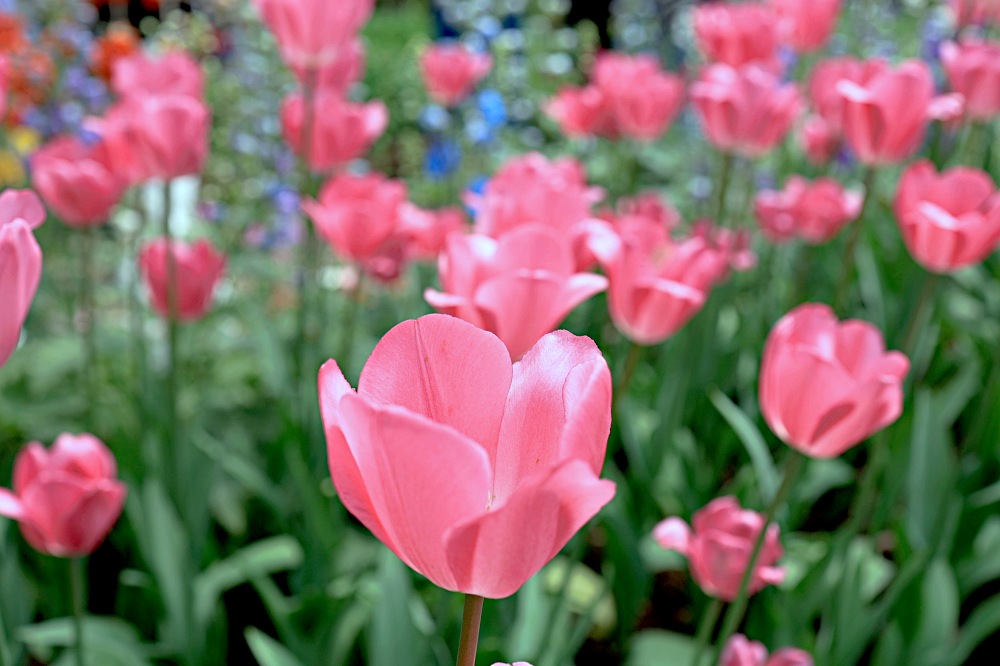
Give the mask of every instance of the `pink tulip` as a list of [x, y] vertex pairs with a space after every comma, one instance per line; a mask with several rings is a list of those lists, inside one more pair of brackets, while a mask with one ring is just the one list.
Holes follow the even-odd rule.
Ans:
[[766, 647], [761, 643], [749, 640], [741, 634], [735, 634], [727, 642], [720, 659], [719, 666], [813, 666], [813, 659], [809, 654], [802, 650], [794, 648], [783, 648], [777, 651], [769, 657]]
[[551, 161], [539, 153], [529, 153], [509, 159], [488, 183], [482, 195], [470, 195], [467, 202], [475, 211], [475, 232], [496, 238], [521, 225], [533, 223], [545, 224], [563, 233], [568, 233], [581, 222], [589, 218], [591, 206], [602, 198], [602, 190], [587, 186], [584, 165], [572, 158], [561, 158]]
[[180, 240], [167, 241], [161, 238], [147, 244], [140, 250], [139, 265], [149, 291], [152, 306], [157, 313], [166, 318], [171, 316], [169, 281], [168, 252], [172, 253], [176, 271], [176, 311], [178, 321], [192, 321], [204, 317], [211, 308], [213, 293], [226, 268], [226, 258], [221, 254], [206, 240], [200, 240], [190, 245]]
[[117, 59], [113, 62], [111, 88], [121, 98], [144, 97], [152, 95], [161, 96], [180, 95], [203, 100], [204, 78], [200, 64], [188, 53], [181, 51], [170, 51], [157, 59], [142, 51], [137, 52]]
[[87, 142], [75, 137], [65, 136], [54, 139], [40, 148], [31, 158], [31, 168], [34, 187], [50, 209], [66, 224], [73, 227], [97, 226], [105, 222], [125, 191], [127, 184], [115, 168], [108, 146], [103, 141]]
[[825, 59], [818, 63], [810, 76], [808, 85], [810, 101], [814, 109], [826, 123], [830, 134], [836, 136], [838, 141], [842, 135], [844, 125], [845, 101], [837, 86], [841, 80], [847, 80], [865, 87], [875, 78], [889, 68], [888, 63], [881, 59], [860, 60], [847, 57]]
[[591, 340], [560, 331], [545, 336], [514, 365], [500, 339], [452, 316], [430, 315], [397, 325], [379, 342], [361, 373], [358, 391], [352, 390], [335, 361], [328, 361], [319, 372], [319, 392], [333, 483], [344, 506], [405, 563], [444, 589], [491, 598], [509, 597], [558, 553], [568, 540], [614, 496], [614, 483], [599, 479], [610, 427], [612, 381], [603, 355]]
[[802, 53], [818, 50], [824, 46], [835, 29], [841, 5], [841, 0], [770, 0], [770, 4], [778, 17], [778, 30], [782, 40], [796, 51]]
[[318, 91], [336, 91], [342, 95], [346, 94], [349, 88], [363, 77], [365, 69], [365, 52], [364, 45], [359, 37], [338, 48], [329, 62], [324, 66], [315, 71], [314, 78], [310, 78], [310, 74], [306, 70], [298, 69], [296, 73], [300, 83], [304, 86], [311, 85]]
[[955, 167], [939, 174], [929, 161], [924, 160], [914, 164], [905, 171], [900, 181], [895, 202], [896, 218], [906, 245], [913, 258], [928, 270], [939, 273], [949, 273], [980, 262], [993, 252], [1000, 243], [1000, 194], [987, 172], [968, 167]]
[[680, 112], [684, 101], [684, 82], [679, 76], [664, 71], [654, 57], [646, 55], [630, 56], [606, 50], [597, 56], [592, 79], [596, 87], [604, 93], [616, 125], [623, 135], [645, 141], [656, 139], [662, 135]]
[[0, 312], [0, 368], [4, 365], [14, 351], [19, 341], [23, 324], [38, 287], [42, 269], [42, 252], [31, 230], [43, 224], [45, 211], [37, 196], [32, 191], [9, 189], [0, 194], [0, 303], [4, 304]]
[[319, 200], [307, 200], [302, 203], [302, 209], [313, 221], [318, 231], [340, 257], [348, 261], [361, 262], [376, 257], [389, 241], [396, 236], [400, 225], [400, 210], [407, 197], [407, 187], [402, 181], [390, 180], [378, 172], [362, 176], [345, 174], [335, 176], [326, 183], [320, 192]]
[[905, 160], [917, 150], [924, 136], [934, 95], [934, 86], [930, 70], [922, 61], [908, 60], [895, 69], [885, 70], [875, 75], [865, 85], [848, 80], [839, 80], [835, 87], [842, 97], [844, 106], [843, 126], [845, 137], [859, 161], [867, 165], [883, 165]]
[[774, 74], [755, 65], [751, 65], [736, 69], [727, 65], [719, 64], [708, 67], [693, 86], [691, 96], [709, 141], [719, 150], [738, 153], [747, 157], [759, 157], [774, 148], [785, 137], [800, 109], [799, 97], [793, 84], [782, 84]]
[[[690, 528], [682, 519], [675, 517], [667, 518], [655, 527], [653, 536], [662, 548], [678, 551], [687, 556], [692, 577], [707, 595], [730, 602], [736, 598], [756, 541], [763, 527], [764, 519], [761, 514], [741, 507], [736, 497], [726, 496], [715, 499], [695, 513]], [[773, 522], [769, 526], [748, 587], [748, 594], [754, 594], [767, 585], [778, 585], [784, 580], [785, 570], [775, 564], [783, 555], [779, 526]]]
[[450, 235], [439, 261], [439, 271], [443, 292], [428, 289], [425, 293], [426, 300], [439, 311], [458, 317], [498, 336], [508, 348], [512, 359], [519, 359], [544, 335], [553, 330], [577, 305], [607, 288], [607, 280], [601, 276], [577, 271], [573, 250], [569, 239], [542, 225], [525, 225], [505, 234], [497, 240], [483, 235]]
[[864, 197], [859, 193], [845, 191], [838, 182], [830, 178], [821, 178], [811, 183], [800, 176], [791, 176], [782, 191], [765, 190], [757, 194], [755, 201], [755, 212], [757, 220], [765, 236], [774, 243], [781, 243], [799, 236], [812, 245], [828, 242], [860, 214]]
[[620, 133], [608, 99], [604, 92], [594, 85], [590, 85], [583, 87], [564, 87], [544, 105], [544, 112], [559, 124], [561, 130], [567, 137], [576, 138], [591, 136], [600, 136], [613, 139], [618, 137]]
[[438, 103], [450, 107], [456, 106], [467, 98], [479, 82], [487, 76], [492, 67], [492, 58], [489, 54], [472, 52], [460, 44], [434, 44], [425, 49], [420, 55], [419, 64], [425, 87], [430, 97]]
[[775, 15], [767, 5], [757, 2], [734, 4], [726, 2], [709, 2], [695, 6], [694, 12], [694, 32], [699, 49], [710, 63], [720, 63], [736, 67], [752, 63], [775, 71], [781, 66], [777, 56], [778, 33]]
[[[308, 162], [312, 170], [323, 171], [341, 166], [364, 155], [385, 130], [388, 124], [388, 112], [386, 106], [380, 101], [361, 104], [348, 101], [335, 91], [320, 90], [315, 98], [311, 134], [311, 147]], [[305, 100], [300, 92], [287, 97], [282, 105], [281, 116], [284, 138], [291, 148], [299, 155], [303, 155], [302, 136], [305, 113]]]
[[402, 235], [406, 237], [410, 256], [422, 260], [436, 259], [446, 246], [446, 239], [450, 234], [464, 232], [468, 227], [464, 211], [457, 207], [448, 207], [436, 210], [428, 210], [422, 209], [408, 202], [403, 204], [400, 210], [400, 223], [399, 228]]
[[949, 0], [949, 4], [955, 17], [956, 22], [959, 27], [963, 27], [974, 24], [983, 24], [1000, 22], [1000, 1], [996, 0]]
[[807, 117], [801, 128], [801, 143], [808, 159], [812, 164], [820, 166], [827, 164], [837, 153], [840, 145], [841, 138], [839, 134], [834, 132], [828, 122], [818, 115], [812, 115]]
[[821, 304], [803, 304], [785, 315], [773, 328], [766, 342], [760, 372], [759, 398], [763, 416], [774, 433], [787, 444], [813, 458], [831, 458], [839, 455], [896, 420], [902, 412], [902, 382], [909, 370], [909, 360], [900, 352], [886, 352], [882, 335], [873, 325], [858, 320], [838, 321], [830, 308]]
[[79, 557], [91, 554], [106, 537], [121, 514], [127, 487], [117, 479], [117, 467], [113, 455], [101, 441], [89, 434], [74, 435], [62, 434], [56, 440], [52, 448], [48, 451], [38, 442], [29, 443], [16, 457], [13, 475], [13, 492], [0, 488], [0, 515], [18, 521], [25, 540], [40, 552], [59, 557]]
[[371, 16], [375, 4], [373, 0], [253, 0], [264, 22], [274, 35], [284, 61], [303, 81], [308, 71], [321, 72], [343, 57], [343, 50], [354, 48], [358, 32]]
[[130, 97], [124, 104], [121, 111], [127, 119], [122, 132], [130, 144], [135, 171], [140, 177], [140, 182], [152, 179], [169, 179], [201, 173], [207, 158], [209, 148], [210, 112], [206, 104], [201, 100], [183, 95], [147, 95]]
[[966, 39], [959, 43], [946, 42], [941, 45], [940, 50], [941, 61], [952, 89], [965, 97], [965, 109], [970, 118], [983, 121], [990, 121], [1000, 113], [1000, 44]]

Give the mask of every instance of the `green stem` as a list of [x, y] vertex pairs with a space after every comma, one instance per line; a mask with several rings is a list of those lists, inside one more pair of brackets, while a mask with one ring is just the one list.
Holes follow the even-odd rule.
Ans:
[[715, 651], [715, 658], [710, 662], [714, 664], [730, 636], [734, 633], [742, 619], [749, 600], [749, 587], [756, 564], [763, 547], [769, 526], [779, 509], [784, 503], [791, 489], [804, 460], [805, 456], [797, 451], [792, 450], [786, 463], [782, 483], [764, 514], [762, 525], [746, 567], [737, 595], [726, 611]]
[[177, 361], [178, 317], [178, 277], [174, 243], [170, 222], [172, 208], [170, 180], [163, 187], [163, 204], [161, 224], [162, 235], [167, 248], [166, 257], [167, 342], [168, 362], [166, 381], [166, 423], [165, 454], [173, 452], [175, 489], [179, 500], [185, 496], [183, 489], [186, 478], [183, 448], [177, 440], [177, 421], [178, 365]]
[[[557, 637], [564, 637], [569, 618], [570, 597], [569, 592], [576, 563], [582, 558], [586, 543], [586, 538], [579, 534], [571, 544], [567, 557], [555, 605], [547, 621], [545, 634], [552, 638], [547, 653], [554, 653], [559, 651], [560, 646]], [[540, 659], [540, 664], [554, 663], [559, 664], [558, 660], [552, 660]]]
[[720, 152], [721, 159], [716, 191], [715, 190], [716, 198], [714, 214], [714, 221], [717, 226], [725, 226], [726, 197], [729, 184], [733, 161], [733, 157], [732, 153], [726, 152]]
[[864, 199], [857, 220], [853, 223], [849, 238], [845, 246], [842, 262], [842, 272], [837, 287], [834, 304], [837, 311], [842, 312], [847, 305], [846, 301], [855, 265], [854, 256], [861, 233], [866, 215], [875, 198], [874, 188], [877, 172], [875, 167], [867, 167], [864, 178]]
[[623, 396], [626, 392], [630, 384], [635, 371], [643, 353], [644, 347], [635, 342], [631, 342], [628, 354], [625, 361], [620, 379], [614, 391], [615, 396]]
[[71, 558], [70, 565], [72, 602], [73, 606], [73, 620], [75, 636], [75, 653], [77, 666], [85, 666], [84, 654], [85, 650], [84, 633], [85, 596], [84, 583], [84, 558]]
[[484, 597], [468, 594], [465, 598], [457, 666], [475, 666], [476, 656]]
[[712, 632], [716, 625], [721, 614], [724, 604], [722, 600], [713, 598], [701, 619], [696, 637], [696, 646], [690, 666], [700, 666], [705, 652], [708, 647]]
[[915, 353], [925, 309], [932, 304], [939, 276], [934, 273], [927, 273], [919, 295], [917, 303], [912, 310], [905, 329], [902, 351], [911, 359]]
[[96, 228], [92, 226], [81, 230], [82, 237], [81, 264], [81, 308], [83, 331], [84, 373], [84, 384], [86, 395], [86, 404], [85, 423], [89, 431], [94, 431], [96, 411], [95, 403], [97, 392], [97, 356], [95, 318], [95, 301], [96, 279], [95, 272]]
[[5, 626], [2, 615], [2, 604], [0, 604], [0, 666], [13, 666], [14, 662], [8, 641], [6, 626]]
[[889, 458], [888, 446], [881, 431], [872, 441], [870, 446], [871, 454], [862, 474], [857, 500], [850, 513], [850, 517], [844, 532], [844, 544], [848, 544], [864, 529], [874, 510], [878, 492], [878, 481], [882, 470]]

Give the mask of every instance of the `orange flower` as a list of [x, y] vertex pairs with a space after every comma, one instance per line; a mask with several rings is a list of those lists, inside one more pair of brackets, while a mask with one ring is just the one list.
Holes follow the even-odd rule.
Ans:
[[95, 40], [93, 49], [91, 53], [91, 70], [97, 76], [106, 80], [110, 79], [113, 63], [119, 58], [132, 54], [138, 50], [140, 42], [139, 34], [130, 24], [115, 22], [110, 25], [105, 35]]
[[25, 39], [21, 23], [17, 16], [8, 14], [0, 13], [0, 52], [8, 53], [19, 50], [25, 45]]

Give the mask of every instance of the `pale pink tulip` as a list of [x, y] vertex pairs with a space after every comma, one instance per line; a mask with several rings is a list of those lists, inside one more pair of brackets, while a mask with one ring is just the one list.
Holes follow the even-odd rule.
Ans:
[[446, 248], [439, 260], [439, 273], [443, 291], [428, 289], [425, 293], [426, 300], [439, 311], [465, 320], [498, 336], [508, 348], [512, 359], [519, 359], [544, 335], [553, 330], [577, 305], [607, 288], [607, 280], [601, 276], [578, 271], [570, 239], [543, 225], [526, 225], [509, 232], [497, 239], [481, 235], [452, 234], [446, 241]]
[[39, 442], [32, 442], [22, 449], [16, 459], [13, 474], [13, 492], [0, 488], [0, 515], [17, 521], [25, 540], [42, 553], [60, 557], [80, 557], [91, 554], [108, 535], [121, 513], [127, 489], [117, 478], [117, 467], [113, 455], [101, 441], [89, 434], [61, 434], [47, 451]]
[[772, 73], [755, 65], [750, 65], [737, 69], [721, 63], [707, 67], [692, 87], [691, 96], [708, 140], [718, 149], [725, 152], [734, 152], [747, 157], [758, 157], [768, 152], [783, 140], [800, 110], [800, 100], [793, 84], [784, 84]]
[[759, 382], [759, 399], [763, 416], [774, 433], [787, 444], [813, 458], [829, 458], [837, 456], [895, 421], [902, 413], [902, 382], [909, 370], [909, 360], [900, 352], [886, 352], [882, 333], [871, 324], [857, 320], [839, 322], [829, 306], [807, 303], [794, 309], [779, 320], [770, 333], [764, 349]]
[[951, 88], [964, 97], [966, 114], [974, 120], [988, 121], [1000, 114], [1000, 44], [967, 39], [959, 43], [946, 42], [941, 45], [940, 50], [941, 63], [947, 75]]
[[42, 269], [42, 252], [31, 230], [41, 225], [45, 217], [45, 211], [37, 196], [32, 191], [9, 189], [0, 194], [0, 302], [3, 306], [0, 310], [0, 368], [4, 365], [16, 348], [20, 338], [22, 327], [38, 287]]
[[[388, 124], [388, 110], [380, 100], [364, 104], [351, 102], [336, 91], [321, 90], [314, 99], [309, 157], [307, 161], [313, 170], [326, 171], [343, 165], [364, 155], [385, 130]], [[298, 155], [303, 156], [302, 135], [306, 112], [304, 96], [300, 93], [287, 96], [280, 110], [284, 139]]]
[[780, 243], [799, 236], [810, 244], [824, 243], [832, 239], [843, 228], [860, 214], [863, 198], [860, 193], [847, 191], [836, 181], [830, 178], [823, 178], [810, 182], [799, 176], [791, 176], [782, 191], [768, 190], [761, 191], [755, 198], [755, 215], [764, 235], [773, 242]]
[[313, 221], [318, 231], [340, 257], [349, 261], [362, 262], [378, 256], [389, 241], [398, 235], [401, 208], [407, 197], [407, 186], [401, 181], [388, 179], [380, 173], [372, 173], [363, 176], [348, 174], [334, 176], [324, 186], [320, 192], [318, 201], [310, 199], [302, 202], [302, 209]]
[[107, 144], [102, 141], [87, 142], [75, 137], [65, 136], [54, 139], [39, 149], [31, 158], [32, 181], [36, 190], [51, 210], [68, 226], [77, 227], [97, 226], [104, 223], [125, 192], [127, 183], [116, 168]]
[[752, 63], [775, 71], [781, 66], [777, 56], [778, 34], [776, 17], [768, 6], [759, 2], [734, 3], [722, 2], [708, 2], [696, 6], [694, 10], [694, 30], [696, 41], [701, 52], [710, 63], [721, 63], [736, 67]]
[[342, 54], [344, 50], [354, 48], [358, 32], [371, 16], [375, 4], [374, 0], [253, 0], [264, 22], [274, 35], [284, 62], [304, 80], [308, 71], [318, 72], [330, 67]]
[[567, 541], [615, 495], [614, 483], [600, 479], [610, 426], [612, 382], [606, 362], [594, 342], [560, 331], [545, 336], [515, 365], [501, 341], [494, 336], [454, 317], [431, 315], [397, 325], [379, 342], [361, 373], [358, 390], [352, 390], [335, 361], [328, 361], [319, 372], [319, 393], [333, 483], [345, 507], [404, 562], [443, 589], [498, 599], [512, 594], [557, 554]]
[[117, 59], [113, 62], [111, 88], [121, 98], [142, 97], [153, 95], [179, 95], [191, 97], [197, 100], [203, 100], [204, 76], [200, 65], [189, 53], [174, 50], [156, 58], [141, 50]]
[[809, 654], [802, 650], [795, 648], [782, 648], [769, 656], [766, 647], [761, 643], [748, 640], [743, 634], [734, 634], [727, 642], [720, 659], [719, 666], [813, 666], [813, 659]]
[[900, 181], [895, 202], [895, 213], [904, 241], [914, 259], [928, 270], [939, 273], [950, 273], [980, 262], [993, 252], [1000, 243], [1000, 195], [989, 174], [981, 170], [968, 167], [954, 167], [939, 174], [931, 162], [924, 160], [913, 165], [905, 171]]
[[783, 42], [798, 52], [803, 53], [819, 50], [824, 46], [835, 29], [841, 6], [841, 0], [768, 0], [778, 17], [778, 30]]
[[[736, 598], [756, 543], [765, 522], [761, 514], [741, 507], [736, 497], [726, 496], [715, 499], [694, 514], [690, 528], [682, 519], [675, 517], [667, 518], [656, 526], [653, 533], [654, 538], [662, 548], [678, 551], [687, 556], [692, 577], [707, 595], [730, 602]], [[776, 564], [783, 554], [780, 538], [780, 528], [775, 522], [768, 527], [748, 588], [748, 594], [754, 594], [768, 585], [779, 585], [785, 578], [785, 570]]]
[[215, 289], [225, 270], [227, 259], [206, 240], [200, 240], [190, 245], [174, 238], [170, 243], [161, 238], [147, 244], [140, 250], [139, 265], [150, 295], [151, 305], [157, 313], [166, 318], [171, 316], [168, 257], [171, 253], [175, 263], [176, 313], [178, 321], [192, 321], [204, 317], [210, 310]]
[[487, 76], [492, 67], [492, 57], [488, 54], [474, 52], [459, 44], [435, 44], [426, 48], [420, 55], [419, 64], [425, 87], [430, 97], [439, 104], [450, 107], [455, 106], [465, 100], [472, 92], [477, 84]]

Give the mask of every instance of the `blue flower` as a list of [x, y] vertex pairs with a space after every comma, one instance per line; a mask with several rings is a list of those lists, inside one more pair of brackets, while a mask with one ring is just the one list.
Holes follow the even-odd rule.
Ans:
[[481, 90], [477, 97], [477, 106], [484, 119], [491, 129], [495, 129], [506, 123], [508, 117], [505, 103], [501, 94], [497, 90], [490, 88]]
[[447, 130], [450, 125], [451, 119], [448, 111], [439, 105], [432, 104], [424, 107], [421, 113], [418, 121], [420, 125], [425, 131], [434, 132], [443, 132]]
[[453, 173], [459, 168], [462, 158], [461, 148], [457, 142], [447, 138], [431, 139], [424, 161], [424, 169], [427, 176], [433, 180], [441, 180]]

